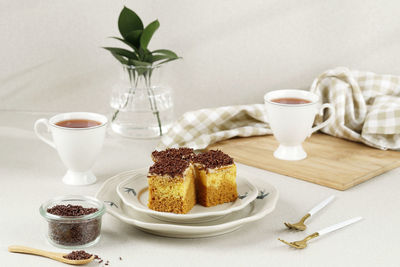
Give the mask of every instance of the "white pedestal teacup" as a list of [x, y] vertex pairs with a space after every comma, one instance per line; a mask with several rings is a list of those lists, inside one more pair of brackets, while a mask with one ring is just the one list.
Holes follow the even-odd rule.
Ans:
[[[308, 91], [292, 89], [272, 91], [264, 95], [264, 98], [268, 121], [274, 136], [280, 144], [278, 148], [274, 153], [274, 156], [279, 159], [286, 160], [300, 160], [306, 158], [307, 155], [302, 146], [302, 142], [313, 133], [326, 126], [334, 120], [334, 109], [332, 105], [328, 103], [321, 105], [319, 101], [319, 96]], [[330, 109], [330, 117], [322, 123], [312, 128], [315, 117], [318, 113], [322, 115], [325, 108]], [[302, 99], [307, 101], [309, 103], [299, 104], [287, 104], [275, 102], [273, 101], [282, 98]]]
[[[91, 169], [101, 150], [105, 138], [107, 122], [107, 118], [100, 114], [85, 112], [72, 112], [59, 114], [52, 117], [48, 120], [44, 118], [35, 121], [34, 130], [37, 136], [43, 141], [52, 147], [56, 149], [62, 161], [68, 170], [63, 179], [63, 183], [71, 185], [87, 185], [95, 182], [96, 178]], [[82, 128], [74, 128], [58, 126], [57, 123], [67, 120], [89, 120], [98, 122], [100, 124], [95, 126]], [[39, 127], [42, 123], [51, 134], [53, 140], [46, 138], [41, 132]]]

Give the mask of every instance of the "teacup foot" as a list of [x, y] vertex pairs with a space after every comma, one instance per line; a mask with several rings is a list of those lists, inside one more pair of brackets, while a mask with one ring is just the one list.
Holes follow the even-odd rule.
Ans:
[[301, 145], [297, 146], [288, 146], [280, 145], [276, 151], [273, 153], [274, 157], [279, 159], [284, 160], [295, 161], [305, 159], [307, 156], [307, 154], [303, 149]]
[[65, 184], [70, 185], [87, 185], [92, 184], [96, 182], [96, 176], [91, 172], [93, 171], [80, 172], [76, 172], [69, 170], [68, 170], [66, 174], [64, 176], [62, 180]]

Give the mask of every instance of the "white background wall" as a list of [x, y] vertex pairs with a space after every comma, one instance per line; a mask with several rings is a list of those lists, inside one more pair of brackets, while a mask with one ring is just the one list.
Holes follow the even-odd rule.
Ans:
[[118, 78], [119, 65], [101, 46], [120, 45], [117, 41], [108, 40], [108, 36], [118, 35], [117, 18], [124, 4], [137, 12], [147, 24], [158, 17], [161, 26], [150, 45], [151, 49], [170, 48], [183, 57], [183, 61], [171, 63], [165, 71], [164, 77], [176, 93], [176, 108], [178, 115], [186, 110], [224, 105], [262, 102], [262, 96], [268, 90], [284, 88], [307, 88], [318, 74], [329, 68], [342, 66], [381, 73], [400, 74], [400, 1], [341, 0], [333, 1], [309, 0], [302, 1], [286, 0], [222, 0], [186, 1], [144, 0], [140, 1], [92, 0], [22, 0], [16, 1], [0, 0], [0, 109], [48, 111], [68, 111], [79, 110], [107, 112], [111, 87]]

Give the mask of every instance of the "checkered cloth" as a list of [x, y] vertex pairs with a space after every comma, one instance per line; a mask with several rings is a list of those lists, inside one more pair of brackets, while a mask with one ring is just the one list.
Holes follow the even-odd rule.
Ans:
[[[313, 82], [310, 90], [319, 95], [323, 103], [329, 102], [333, 104], [336, 110], [334, 122], [321, 130], [327, 134], [354, 141], [362, 142], [370, 146], [382, 149], [400, 149], [400, 77], [389, 75], [379, 75], [369, 72], [352, 71], [342, 67], [324, 72], [317, 78]], [[232, 106], [200, 110], [188, 112], [175, 122], [167, 134], [163, 136], [157, 149], [163, 149], [167, 147], [174, 147], [187, 146], [196, 149], [204, 149], [210, 144], [237, 136], [245, 137], [249, 136], [271, 134], [265, 115], [264, 105], [256, 104], [254, 105]], [[322, 116], [317, 116], [316, 123], [322, 122]], [[324, 115], [326, 119], [329, 115], [327, 110]]]
[[[328, 102], [333, 104], [335, 108], [335, 119], [333, 123], [321, 130], [328, 134], [350, 140], [361, 142], [374, 147], [382, 149], [400, 149], [400, 77], [391, 75], [380, 75], [370, 72], [352, 71], [347, 68], [340, 67], [335, 69], [326, 71], [313, 81], [310, 91], [319, 95], [324, 103]], [[322, 121], [322, 117], [317, 117], [316, 122], [318, 123]]]
[[185, 146], [197, 149], [204, 149], [210, 144], [237, 136], [244, 137], [258, 135], [272, 134], [266, 122], [264, 109], [264, 105], [260, 104], [251, 105], [231, 106], [207, 109], [203, 109], [189, 112], [186, 113], [174, 123], [166, 135], [163, 136], [157, 149], [163, 149], [169, 147], [178, 147]]

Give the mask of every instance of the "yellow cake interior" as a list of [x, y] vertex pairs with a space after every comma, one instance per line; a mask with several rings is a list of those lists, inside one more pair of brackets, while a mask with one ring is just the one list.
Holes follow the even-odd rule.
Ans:
[[149, 192], [148, 208], [158, 211], [178, 213], [188, 213], [196, 203], [208, 207], [237, 200], [236, 167], [233, 158], [219, 150], [212, 150], [195, 155], [193, 149], [189, 148], [173, 148], [160, 151], [152, 151], [152, 157], [154, 164], [150, 167], [148, 176]]
[[202, 205], [208, 207], [213, 206], [224, 203], [233, 201], [237, 199], [236, 170], [236, 165], [234, 164], [217, 168], [211, 169], [207, 169], [200, 165], [201, 164], [196, 164], [196, 188], [197, 202]]
[[193, 167], [191, 164], [182, 175], [172, 177], [168, 175], [164, 175], [162, 176], [154, 174], [148, 174], [149, 195], [148, 208], [158, 211], [178, 213], [188, 213], [196, 203], [195, 186], [195, 181]]

